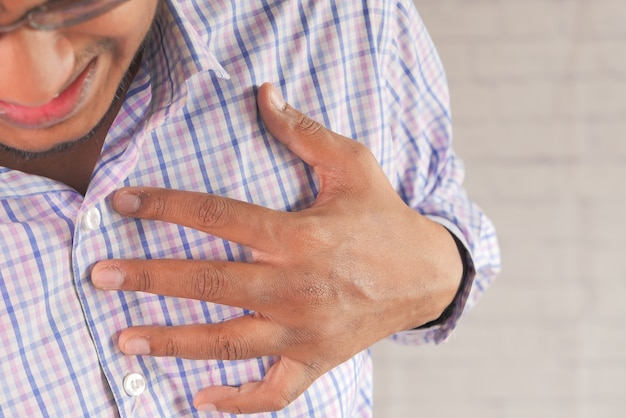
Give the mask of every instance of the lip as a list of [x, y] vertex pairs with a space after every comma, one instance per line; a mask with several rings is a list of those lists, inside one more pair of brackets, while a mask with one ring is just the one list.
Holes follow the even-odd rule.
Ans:
[[96, 59], [92, 59], [86, 66], [56, 97], [44, 105], [31, 107], [0, 101], [0, 119], [19, 128], [28, 129], [43, 129], [60, 123], [68, 119], [80, 108], [86, 97], [94, 76]]

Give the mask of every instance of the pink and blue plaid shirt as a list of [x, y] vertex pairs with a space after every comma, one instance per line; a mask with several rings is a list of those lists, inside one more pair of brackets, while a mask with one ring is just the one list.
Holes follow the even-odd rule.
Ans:
[[[144, 185], [208, 192], [292, 212], [312, 204], [319, 184], [309, 168], [265, 131], [256, 109], [256, 87], [269, 80], [279, 87], [290, 103], [337, 132], [365, 143], [375, 154], [388, 177], [408, 205], [445, 225], [467, 246], [471, 276], [457, 298], [453, 317], [436, 327], [393, 335], [400, 343], [415, 344], [446, 339], [463, 311], [485, 290], [498, 270], [499, 256], [493, 226], [462, 191], [463, 167], [452, 151], [447, 84], [437, 53], [410, 0], [334, 1], [301, 0], [205, 1], [184, 0], [163, 5], [146, 45], [141, 66], [108, 136], [85, 198], [61, 182], [0, 168], [0, 348], [0, 416], [107, 417], [200, 416], [192, 407], [193, 394], [210, 385], [237, 385], [262, 378], [274, 358], [259, 358], [243, 361], [200, 361], [122, 355], [116, 347], [116, 333], [130, 326], [149, 324], [170, 325], [224, 321], [246, 313], [238, 308], [132, 292], [97, 291], [90, 282], [89, 269], [96, 261], [112, 258], [167, 258], [245, 260], [251, 256], [247, 248], [176, 225], [123, 218], [111, 209], [111, 194], [121, 186]], [[366, 417], [372, 414], [372, 373], [370, 353], [365, 351], [321, 377], [301, 396], [283, 411], [258, 415], [265, 417]]]

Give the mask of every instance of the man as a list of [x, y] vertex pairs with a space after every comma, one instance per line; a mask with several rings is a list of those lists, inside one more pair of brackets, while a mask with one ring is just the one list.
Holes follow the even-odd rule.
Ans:
[[499, 268], [498, 249], [492, 225], [462, 191], [462, 168], [451, 149], [445, 78], [435, 52], [411, 2], [237, 1], [78, 0], [43, 3], [39, 0], [0, 0], [0, 195], [2, 244], [0, 320], [3, 350], [0, 355], [3, 376], [0, 416], [185, 416], [211, 411], [293, 417], [371, 416], [371, 363], [368, 346], [386, 337], [413, 344], [446, 339], [464, 311], [490, 283]]

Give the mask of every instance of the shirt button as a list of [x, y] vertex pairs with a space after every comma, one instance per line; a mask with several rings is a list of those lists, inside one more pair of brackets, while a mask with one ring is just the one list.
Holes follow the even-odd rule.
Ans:
[[142, 374], [138, 373], [129, 373], [124, 377], [123, 382], [123, 388], [127, 395], [131, 396], [136, 397], [142, 394], [146, 388], [147, 385], [146, 380]]
[[100, 226], [101, 222], [101, 214], [97, 207], [92, 207], [83, 214], [81, 223], [81, 227], [85, 232], [92, 231], [96, 229]]

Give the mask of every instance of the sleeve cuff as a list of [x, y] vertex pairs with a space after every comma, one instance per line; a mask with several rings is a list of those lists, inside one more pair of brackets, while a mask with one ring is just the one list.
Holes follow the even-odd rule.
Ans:
[[458, 227], [448, 220], [437, 217], [429, 217], [430, 219], [439, 223], [447, 229], [454, 239], [463, 264], [463, 274], [459, 288], [452, 303], [447, 307], [439, 318], [423, 325], [415, 329], [394, 334], [391, 338], [399, 343], [409, 345], [416, 345], [433, 342], [437, 344], [446, 340], [451, 334], [463, 313], [468, 297], [472, 287], [475, 274], [474, 264], [465, 239]]

